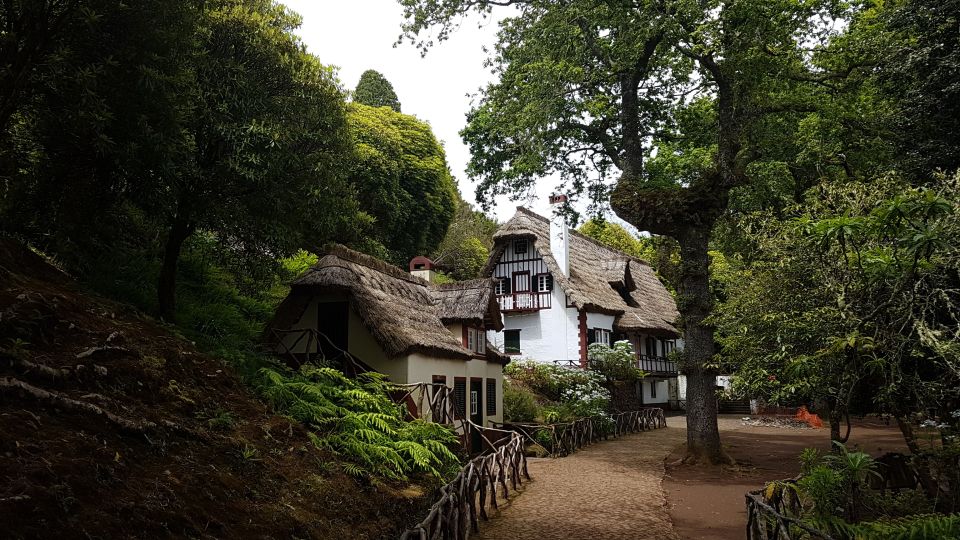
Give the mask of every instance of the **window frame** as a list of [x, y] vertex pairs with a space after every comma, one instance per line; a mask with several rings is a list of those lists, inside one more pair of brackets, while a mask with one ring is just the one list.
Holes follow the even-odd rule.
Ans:
[[[553, 279], [551, 273], [540, 273], [533, 276], [536, 283], [536, 293], [543, 293], [552, 292], [553, 288]], [[546, 286], [541, 288], [541, 278]]]
[[512, 277], [498, 277], [495, 286], [495, 295], [500, 296], [504, 296], [508, 295], [512, 293], [512, 282], [511, 284]]
[[[514, 254], [519, 255], [526, 255], [529, 251], [529, 239], [516, 239], [513, 243]], [[520, 246], [524, 246], [521, 251]]]
[[651, 398], [657, 398], [657, 392], [656, 388], [657, 386], [657, 381], [651, 379], [650, 384], [650, 394]]
[[[504, 353], [508, 355], [517, 355], [521, 354], [522, 347], [521, 336], [521, 331], [518, 329], [512, 329], [508, 330], [504, 330]], [[516, 350], [512, 350], [508, 344], [508, 334], [512, 335], [514, 332], [516, 336], [516, 341], [517, 345]]]

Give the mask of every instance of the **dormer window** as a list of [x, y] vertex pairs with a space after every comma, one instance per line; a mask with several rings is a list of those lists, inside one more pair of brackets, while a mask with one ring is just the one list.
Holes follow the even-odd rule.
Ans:
[[524, 239], [514, 240], [514, 254], [526, 254], [528, 251], [528, 240]]

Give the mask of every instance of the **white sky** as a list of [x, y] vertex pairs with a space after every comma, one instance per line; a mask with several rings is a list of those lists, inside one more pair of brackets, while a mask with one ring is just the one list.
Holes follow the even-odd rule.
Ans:
[[[300, 33], [309, 51], [317, 56], [324, 64], [337, 66], [343, 86], [352, 90], [365, 70], [374, 69], [382, 73], [392, 84], [401, 103], [403, 112], [427, 121], [444, 145], [448, 162], [465, 200], [475, 204], [475, 185], [468, 180], [465, 171], [470, 154], [458, 133], [464, 126], [471, 99], [467, 96], [494, 79], [489, 71], [483, 68], [484, 54], [481, 47], [494, 44], [497, 27], [496, 22], [488, 21], [479, 29], [480, 17], [468, 19], [449, 40], [437, 45], [423, 58], [414, 46], [407, 44], [392, 46], [399, 36], [403, 10], [396, 0], [281, 0], [304, 18]], [[557, 183], [551, 178], [538, 183], [535, 199], [513, 203], [505, 198], [498, 200], [493, 210], [497, 219], [502, 222], [510, 218], [521, 203], [546, 216], [550, 212], [546, 199]]]

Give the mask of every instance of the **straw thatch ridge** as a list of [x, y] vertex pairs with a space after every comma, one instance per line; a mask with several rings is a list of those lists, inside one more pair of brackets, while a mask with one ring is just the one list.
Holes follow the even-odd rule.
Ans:
[[[271, 328], [287, 329], [300, 320], [315, 294], [343, 292], [349, 299], [350, 305], [387, 356], [393, 358], [420, 353], [448, 358], [471, 359], [475, 354], [463, 347], [463, 343], [444, 326], [445, 322], [459, 321], [480, 324], [499, 331], [503, 325], [491, 278], [438, 286], [378, 259], [335, 244], [318, 262], [293, 282], [290, 293], [278, 308], [267, 328], [267, 337]], [[498, 362], [502, 362], [497, 351], [492, 354]]]
[[570, 229], [570, 276], [564, 276], [550, 249], [550, 219], [519, 206], [516, 214], [494, 234], [495, 247], [483, 274], [492, 276], [497, 263], [510, 241], [523, 238], [532, 240], [557, 284], [565, 293], [570, 304], [585, 311], [616, 315], [614, 329], [624, 332], [642, 332], [679, 337], [679, 332], [673, 325], [679, 316], [674, 299], [659, 280], [647, 262], [606, 246], [574, 230]]
[[388, 357], [394, 358], [416, 353], [420, 353], [450, 358], [471, 359], [472, 353], [443, 325], [429, 289], [429, 282], [405, 272], [384, 262], [341, 246], [335, 246], [293, 283], [290, 294], [278, 310], [271, 327], [282, 328], [300, 319], [308, 303], [302, 300], [323, 292], [345, 292], [349, 297], [350, 305]]
[[485, 278], [438, 285], [431, 288], [431, 293], [435, 299], [440, 318], [444, 323], [461, 322], [498, 331], [503, 329], [502, 319], [498, 302], [494, 293], [495, 281], [491, 278]]

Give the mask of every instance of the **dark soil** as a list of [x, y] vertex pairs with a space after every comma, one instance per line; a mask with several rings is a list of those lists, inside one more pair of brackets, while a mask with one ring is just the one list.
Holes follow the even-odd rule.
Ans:
[[[270, 412], [220, 360], [200, 353], [188, 342], [132, 308], [82, 292], [67, 277], [18, 244], [0, 238], [0, 537], [7, 538], [369, 538], [396, 537], [402, 529], [422, 518], [431, 501], [430, 494], [415, 486], [363, 486], [341, 472], [339, 463], [313, 446], [300, 426]], [[111, 421], [88, 404], [115, 415]]]
[[[745, 538], [746, 526], [745, 492], [763, 488], [766, 482], [796, 476], [800, 471], [799, 456], [804, 448], [814, 447], [826, 452], [830, 450], [829, 429], [785, 429], [781, 427], [759, 427], [742, 425], [740, 416], [720, 419], [722, 441], [729, 455], [737, 461], [737, 466], [682, 465], [678, 462], [684, 457], [684, 447], [680, 446], [668, 457], [663, 487], [667, 497], [675, 530], [680, 538], [738, 540]], [[848, 447], [860, 449], [877, 457], [888, 452], [907, 452], [902, 436], [894, 424], [888, 425], [875, 418], [854, 421]]]

